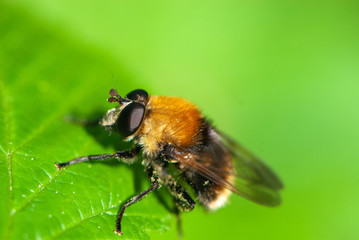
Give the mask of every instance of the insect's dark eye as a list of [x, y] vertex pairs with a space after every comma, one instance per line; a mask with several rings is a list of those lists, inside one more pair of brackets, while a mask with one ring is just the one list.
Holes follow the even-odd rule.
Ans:
[[145, 110], [145, 106], [139, 103], [133, 102], [127, 105], [121, 112], [118, 118], [115, 123], [115, 126], [117, 130], [123, 137], [127, 137], [133, 134], [137, 131], [141, 124], [144, 116]]
[[130, 99], [131, 100], [140, 102], [146, 104], [148, 99], [148, 94], [145, 90], [139, 89], [135, 90], [134, 90], [127, 94], [126, 98]]

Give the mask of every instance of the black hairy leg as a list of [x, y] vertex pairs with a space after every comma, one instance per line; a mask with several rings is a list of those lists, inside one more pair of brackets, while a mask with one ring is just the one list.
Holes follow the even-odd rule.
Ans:
[[150, 167], [148, 167], [147, 172], [151, 180], [151, 187], [137, 195], [133, 197], [124, 204], [121, 208], [118, 214], [116, 224], [116, 228], [113, 232], [119, 234], [117, 235], [122, 235], [121, 227], [121, 223], [124, 212], [126, 208], [142, 199], [154, 190], [160, 187], [161, 186], [156, 172]]
[[182, 221], [181, 214], [180, 210], [177, 205], [176, 200], [177, 199], [173, 198], [174, 206], [174, 212], [176, 216], [177, 226], [177, 233], [178, 239], [182, 239], [183, 235], [182, 226]]
[[184, 211], [191, 211], [195, 207], [195, 203], [193, 199], [192, 199], [187, 191], [180, 185], [177, 182], [171, 175], [166, 175], [165, 178], [163, 185], [167, 187], [171, 194], [174, 198], [174, 201], [179, 210]]
[[[194, 209], [195, 203], [186, 190], [179, 185], [174, 181], [169, 182], [171, 183], [165, 183], [165, 185], [173, 196], [174, 208], [174, 212], [176, 216], [177, 224], [177, 234], [179, 239], [181, 239], [183, 235], [182, 227], [181, 212], [182, 211], [190, 211]], [[167, 176], [172, 180], [173, 180], [171, 176]]]
[[123, 161], [129, 161], [134, 158], [136, 157], [140, 150], [140, 148], [137, 148], [129, 150], [116, 152], [112, 154], [103, 154], [86, 156], [77, 158], [67, 162], [60, 163], [56, 163], [55, 165], [59, 170], [64, 167], [78, 163], [82, 162], [93, 161], [100, 161], [111, 158], [116, 158]]
[[173, 197], [174, 207], [174, 212], [176, 216], [177, 224], [177, 231], [178, 239], [181, 239], [183, 235], [182, 227], [181, 212], [182, 211], [191, 211], [195, 208], [195, 203], [188, 193], [183, 187], [179, 185], [175, 179], [171, 175], [167, 174], [164, 178], [164, 186], [166, 186], [170, 192]]
[[[149, 175], [152, 180], [156, 179], [156, 178], [160, 180], [162, 185], [166, 186], [168, 190], [173, 197], [174, 207], [174, 212], [176, 216], [177, 223], [177, 227], [178, 239], [182, 238], [182, 224], [180, 212], [183, 211], [192, 211], [195, 206], [195, 202], [190, 196], [188, 192], [178, 183], [176, 178], [171, 175], [167, 170], [167, 165], [153, 164], [151, 171], [153, 171]], [[169, 156], [166, 151], [165, 153], [159, 156], [160, 163], [161, 162], [165, 161], [169, 162], [176, 160], [170, 157]], [[167, 156], [164, 160], [163, 156]]]
[[161, 158], [168, 153], [164, 152], [164, 154], [160, 153], [158, 160], [152, 164], [151, 169], [149, 174], [150, 178], [155, 176], [161, 180], [161, 184], [165, 186], [169, 191], [174, 198], [175, 203], [179, 210], [184, 211], [190, 211], [194, 209], [195, 204], [194, 200], [190, 197], [189, 193], [184, 189], [173, 175], [168, 170], [168, 164], [158, 164], [167, 161], [178, 161], [170, 157], [165, 159]]

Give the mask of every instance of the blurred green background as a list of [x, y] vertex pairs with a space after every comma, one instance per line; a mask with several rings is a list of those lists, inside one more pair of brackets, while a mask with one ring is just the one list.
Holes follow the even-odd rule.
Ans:
[[[145, 88], [152, 95], [169, 95], [185, 97], [197, 104], [216, 126], [246, 146], [267, 162], [280, 175], [284, 182], [283, 203], [280, 207], [271, 209], [256, 205], [233, 195], [225, 208], [209, 214], [199, 207], [191, 213], [183, 214], [184, 239], [359, 239], [358, 221], [359, 184], [359, 4], [355, 1], [303, 1], [299, 3], [283, 1], [79, 1], [9, 0], [0, 2], [0, 92], [2, 97], [0, 137], [3, 156], [0, 160], [0, 180], [8, 182], [8, 165], [3, 165], [8, 149], [12, 149], [8, 139], [22, 147], [22, 151], [36, 151], [20, 139], [31, 139], [32, 134], [26, 132], [27, 125], [40, 125], [39, 132], [43, 131], [55, 154], [57, 148], [65, 149], [56, 160], [66, 160], [75, 156], [98, 153], [97, 149], [113, 151], [112, 145], [107, 148], [93, 147], [76, 152], [76, 148], [92, 135], [62, 122], [61, 116], [74, 111], [86, 117], [95, 111], [104, 112], [111, 106], [105, 102], [109, 88], [113, 88], [113, 79], [121, 95], [135, 88]], [[164, 226], [154, 227], [167, 229], [148, 234], [153, 239], [176, 239], [175, 219], [154, 196], [149, 196], [143, 206], [154, 206], [167, 221]], [[0, 235], [4, 238], [31, 238], [32, 235], [20, 234], [22, 230], [12, 218], [8, 200], [1, 203]], [[33, 181], [37, 176], [18, 177], [13, 174], [13, 183], [18, 185], [19, 195], [8, 193], [9, 185], [0, 192], [22, 206], [20, 183]], [[53, 140], [54, 134], [47, 133], [47, 119], [67, 129], [59, 139]], [[48, 169], [51, 176], [57, 173], [52, 164], [55, 160], [42, 158], [39, 168]], [[98, 228], [92, 238], [108, 238], [117, 236], [103, 233], [112, 230], [113, 226]], [[43, 224], [36, 211], [30, 211], [21, 218]], [[25, 109], [6, 117], [7, 108], [26, 105]], [[55, 238], [56, 234], [38, 231], [34, 237], [48, 239]], [[15, 172], [18, 163], [23, 166], [19, 157], [12, 164]], [[143, 210], [140, 202], [130, 208]], [[117, 200], [124, 201], [129, 195], [120, 195]], [[102, 224], [112, 224], [114, 215]], [[103, 169], [97, 164], [90, 169]], [[87, 170], [73, 168], [79, 173]], [[12, 118], [16, 123], [6, 123]], [[117, 191], [115, 186], [108, 191]]]

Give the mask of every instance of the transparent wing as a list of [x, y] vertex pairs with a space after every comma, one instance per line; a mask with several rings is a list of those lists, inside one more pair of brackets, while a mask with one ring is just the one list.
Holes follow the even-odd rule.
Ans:
[[[187, 159], [185, 160], [187, 164], [197, 169], [199, 174], [218, 185], [228, 189], [241, 196], [257, 203], [268, 206], [276, 206], [280, 204], [281, 200], [279, 192], [283, 187], [283, 185], [279, 178], [270, 168], [242, 146], [224, 134], [217, 131], [218, 130], [211, 129], [210, 140], [210, 146], [198, 156], [191, 159]], [[224, 178], [229, 175], [234, 177], [234, 181]]]
[[216, 131], [221, 140], [221, 142], [229, 152], [232, 157], [232, 161], [235, 172], [235, 178], [234, 185], [238, 194], [248, 199], [263, 205], [276, 206], [281, 203], [281, 198], [279, 192], [279, 190], [283, 188], [283, 184], [277, 175], [262, 161], [249, 151], [226, 135], [217, 131]]

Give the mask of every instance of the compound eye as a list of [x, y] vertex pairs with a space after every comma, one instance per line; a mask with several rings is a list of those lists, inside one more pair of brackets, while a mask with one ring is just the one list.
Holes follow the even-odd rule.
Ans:
[[118, 118], [115, 123], [115, 127], [116, 127], [118, 132], [124, 137], [127, 137], [133, 134], [137, 131], [141, 124], [144, 116], [145, 110], [145, 106], [139, 103], [133, 102], [127, 105], [121, 112]]
[[140, 102], [146, 104], [148, 99], [148, 94], [145, 90], [139, 89], [135, 89], [137, 90], [134, 90], [127, 94], [126, 98], [131, 100], [134, 101]]

